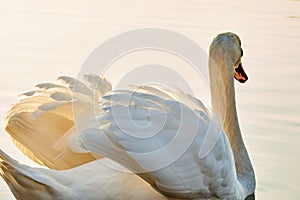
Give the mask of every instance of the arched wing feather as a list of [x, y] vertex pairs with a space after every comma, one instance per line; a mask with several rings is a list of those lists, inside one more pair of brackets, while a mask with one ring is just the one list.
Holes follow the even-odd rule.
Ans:
[[[33, 160], [50, 168], [59, 170], [71, 168], [95, 159], [95, 157], [89, 153], [76, 153], [70, 150], [67, 145], [67, 139], [69, 135], [77, 135], [76, 131], [74, 127], [74, 114], [84, 115], [88, 107], [94, 106], [100, 96], [111, 90], [111, 84], [105, 79], [96, 75], [85, 75], [83, 83], [71, 77], [63, 76], [59, 77], [56, 83], [46, 83], [38, 84], [34, 91], [27, 92], [20, 96], [20, 100], [11, 107], [7, 114], [7, 119], [6, 130], [18, 148], [26, 155]], [[76, 106], [76, 110], [72, 109]]]
[[134, 171], [147, 181], [160, 192], [169, 196], [184, 198], [202, 197], [207, 198], [230, 197], [237, 187], [237, 183], [233, 157], [229, 142], [215, 114], [211, 112], [197, 99], [179, 90], [172, 91], [147, 86], [130, 91], [126, 90], [115, 91], [103, 97], [103, 110], [98, 113], [94, 121], [94, 127], [85, 130], [81, 136], [82, 145], [90, 151], [110, 158]]

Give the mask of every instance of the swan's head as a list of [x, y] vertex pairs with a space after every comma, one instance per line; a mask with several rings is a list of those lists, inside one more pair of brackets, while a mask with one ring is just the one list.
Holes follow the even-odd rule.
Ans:
[[242, 66], [241, 59], [243, 55], [243, 51], [241, 47], [241, 43], [240, 39], [236, 34], [229, 32], [225, 33], [222, 33], [218, 35], [217, 36], [213, 41], [210, 47], [210, 52], [209, 50], [210, 57], [216, 65], [214, 66], [217, 66], [222, 69], [217, 69], [221, 71], [222, 75], [228, 76], [233, 78], [233, 77], [237, 80], [242, 83], [247, 82], [248, 78]]

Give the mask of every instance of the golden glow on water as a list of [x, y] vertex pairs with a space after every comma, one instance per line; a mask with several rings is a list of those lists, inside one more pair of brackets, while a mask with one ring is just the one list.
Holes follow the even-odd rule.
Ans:
[[[207, 1], [190, 0], [186, 1], [177, 0], [163, 1], [140, 1], [136, 0], [126, 1], [117, 0], [87, 1], [56, 0], [47, 2], [35, 0], [0, 0], [0, 92], [1, 131], [0, 138], [0, 147], [15, 158], [31, 165], [36, 165], [20, 154], [4, 132], [4, 115], [10, 104], [16, 100], [16, 96], [22, 92], [31, 89], [34, 84], [44, 81], [51, 81], [61, 74], [76, 75], [81, 65], [90, 52], [99, 44], [117, 33], [143, 27], [157, 27], [170, 29], [187, 35], [207, 49], [212, 39], [217, 33], [225, 31], [233, 31], [241, 37], [244, 54], [242, 61], [249, 79], [245, 85], [237, 84], [237, 97], [239, 117], [244, 138], [255, 168], [257, 179], [256, 199], [293, 199], [300, 194], [298, 188], [300, 163], [299, 158], [300, 130], [300, 86], [299, 82], [300, 72], [300, 34], [300, 1], [281, 0], [269, 1], [265, 0], [247, 1], [234, 0], [226, 1], [217, 0]], [[0, 183], [0, 199], [14, 199], [1, 178]]]

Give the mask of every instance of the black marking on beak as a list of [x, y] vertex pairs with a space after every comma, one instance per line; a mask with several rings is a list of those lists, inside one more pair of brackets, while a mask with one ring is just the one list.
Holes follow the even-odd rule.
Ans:
[[241, 62], [240, 62], [237, 68], [234, 69], [234, 78], [240, 82], [243, 83], [247, 81], [248, 79], [248, 77], [245, 72], [242, 66]]

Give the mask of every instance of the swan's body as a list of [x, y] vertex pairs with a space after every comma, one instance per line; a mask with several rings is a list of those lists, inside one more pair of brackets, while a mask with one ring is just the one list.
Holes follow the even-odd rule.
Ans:
[[97, 200], [101, 199], [110, 200], [119, 199], [128, 200], [126, 199], [137, 200], [143, 199], [152, 200], [160, 200], [167, 199], [157, 192], [148, 184], [136, 175], [132, 173], [118, 171], [110, 168], [105, 164], [96, 160], [71, 169], [60, 171], [41, 168], [34, 168], [23, 165], [14, 160], [0, 150], [0, 171], [1, 175], [8, 184], [16, 198], [24, 200], [32, 199], [49, 200], [84, 200], [82, 199]]
[[[199, 100], [180, 91], [168, 91], [160, 88], [146, 87], [136, 88], [134, 92], [122, 90], [106, 94], [111, 85], [104, 79], [98, 78], [100, 84], [95, 87], [95, 81], [88, 79], [88, 86], [80, 85], [75, 94], [81, 101], [75, 101], [69, 98], [72, 86], [69, 82], [63, 91], [59, 85], [49, 85], [37, 93], [28, 93], [27, 98], [14, 106], [9, 113], [7, 129], [18, 146], [31, 158], [51, 168], [58, 169], [71, 168], [95, 159], [91, 155], [82, 149], [78, 143], [82, 142], [89, 151], [97, 155], [107, 157], [134, 171], [158, 191], [167, 197], [201, 199], [244, 199], [255, 191], [255, 179], [253, 169], [241, 136], [235, 104], [234, 77], [242, 82], [246, 81], [247, 77], [241, 67], [241, 50], [239, 37], [232, 33], [226, 33], [216, 36], [210, 48], [209, 65], [213, 112], [209, 111]], [[91, 124], [88, 119], [80, 125], [86, 128], [80, 132], [81, 140], [74, 138], [72, 111], [71, 103], [77, 103], [81, 115], [90, 116], [89, 105], [97, 104], [97, 108], [104, 108], [96, 110], [95, 124]], [[58, 123], [62, 124], [62, 128], [57, 131], [54, 139], [47, 141], [47, 146], [42, 148], [38, 141], [49, 138], [53, 138], [53, 131], [42, 130], [31, 119], [41, 120], [39, 124], [44, 124], [48, 127]], [[98, 102], [90, 101], [91, 93], [86, 91], [95, 90], [98, 97], [102, 96], [102, 100]], [[13, 191], [22, 192], [10, 179], [5, 179]], [[157, 135], [151, 137], [142, 137], [150, 134], [161, 125]], [[68, 119], [69, 125], [60, 122], [62, 117]], [[93, 173], [101, 173], [101, 169], [92, 168]], [[123, 193], [121, 186], [115, 193]], [[53, 119], [52, 124], [47, 124], [48, 119]], [[172, 148], [162, 148], [170, 143]], [[33, 136], [29, 137], [24, 135], [24, 131]], [[130, 119], [126, 114], [127, 110], [131, 115]], [[3, 176], [10, 171], [3, 170]], [[141, 124], [142, 128], [131, 124]], [[50, 175], [45, 169], [41, 172]], [[79, 170], [82, 166], [72, 169]], [[51, 186], [51, 181], [46, 183]], [[63, 171], [59, 173], [71, 173]], [[155, 191], [149, 191], [155, 195]], [[63, 95], [67, 91], [67, 96]], [[151, 122], [150, 126], [145, 126]], [[39, 130], [43, 134], [38, 134]], [[136, 134], [133, 138], [131, 134]], [[58, 176], [54, 176], [55, 181]]]

